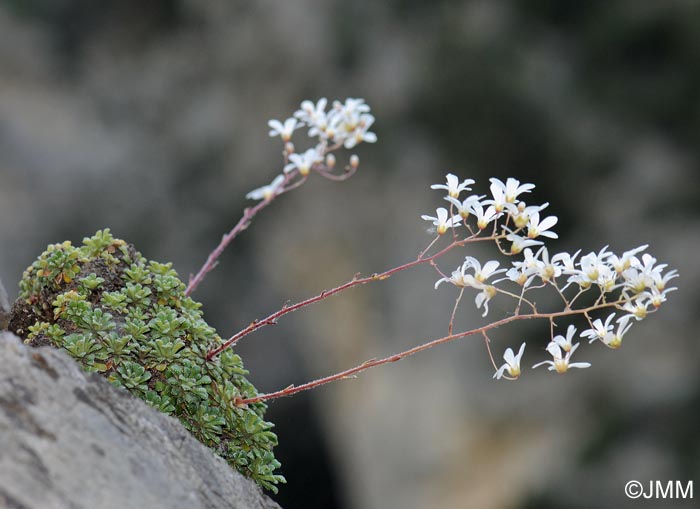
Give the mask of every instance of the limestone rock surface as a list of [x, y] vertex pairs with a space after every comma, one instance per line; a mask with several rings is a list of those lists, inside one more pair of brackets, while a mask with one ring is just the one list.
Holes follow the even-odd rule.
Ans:
[[145, 403], [114, 387], [98, 375], [88, 375], [66, 354], [52, 347], [30, 348], [9, 332], [0, 332], [0, 508], [27, 509], [61, 509], [162, 508], [175, 509], [224, 508], [249, 509], [280, 508], [277, 504], [264, 495], [254, 482], [242, 476], [190, 435], [177, 420], [156, 411]]

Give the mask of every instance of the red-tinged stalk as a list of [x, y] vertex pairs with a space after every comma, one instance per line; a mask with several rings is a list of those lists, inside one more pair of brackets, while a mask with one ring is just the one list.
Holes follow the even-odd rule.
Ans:
[[596, 310], [620, 305], [624, 301], [620, 300], [615, 302], [600, 304], [577, 310], [568, 310], [550, 313], [533, 313], [511, 316], [491, 323], [485, 326], [458, 333], [445, 336], [419, 345], [399, 353], [378, 359], [371, 359], [349, 369], [298, 386], [292, 385], [281, 390], [248, 398], [240, 398], [235, 401], [236, 405], [250, 404], [284, 397], [308, 390], [336, 381], [352, 377], [356, 374], [374, 367], [395, 362], [433, 347], [476, 334], [484, 334], [488, 331], [518, 320], [543, 319], [553, 320], [557, 318], [579, 314], [586, 314]]
[[365, 277], [355, 277], [351, 280], [337, 287], [322, 292], [315, 296], [291, 305], [286, 305], [277, 311], [262, 319], [253, 321], [245, 328], [235, 334], [215, 348], [209, 351], [207, 355], [207, 361], [236, 344], [240, 339], [265, 326], [277, 323], [278, 319], [285, 315], [330, 297], [345, 290], [371, 282], [384, 280], [399, 272], [424, 264], [430, 264], [453, 249], [473, 242], [486, 241], [492, 241], [499, 237], [490, 236], [488, 237], [470, 237], [460, 240], [454, 241], [436, 253], [428, 257], [420, 256], [415, 260], [380, 273], [376, 273]]

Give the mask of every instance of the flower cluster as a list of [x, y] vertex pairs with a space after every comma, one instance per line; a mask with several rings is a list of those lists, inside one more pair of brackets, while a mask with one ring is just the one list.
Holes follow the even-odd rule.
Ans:
[[[484, 309], [483, 316], [488, 315], [488, 302], [500, 293], [516, 300], [515, 316], [523, 304], [530, 307], [533, 315], [550, 318], [554, 330], [554, 318], [581, 314], [590, 326], [579, 334], [591, 342], [598, 340], [610, 349], [617, 349], [634, 322], [641, 320], [658, 308], [676, 288], [667, 286], [679, 274], [646, 252], [648, 246], [644, 245], [618, 255], [606, 248], [580, 256], [582, 251], [550, 253], [543, 240], [559, 237], [552, 229], [558, 222], [557, 216], [541, 214], [549, 203], [530, 205], [519, 198], [533, 190], [535, 185], [509, 178], [504, 182], [496, 178], [490, 179], [490, 195], [467, 194], [475, 183], [472, 179], [461, 180], [456, 176], [448, 173], [445, 184], [435, 184], [430, 188], [445, 191], [449, 207], [438, 207], [435, 216], [423, 215], [422, 220], [431, 221], [438, 238], [451, 231], [453, 245], [463, 245], [474, 240], [493, 239], [502, 255], [517, 256], [507, 268], [500, 268], [501, 262], [493, 260], [482, 263], [469, 255], [457, 269], [446, 275], [434, 264], [442, 277], [435, 284], [436, 288], [443, 283], [450, 283], [460, 289], [460, 295], [468, 287], [477, 290], [475, 302], [477, 308]], [[554, 335], [545, 350], [553, 357], [534, 366], [549, 365], [549, 370], [564, 374], [570, 367], [581, 368], [589, 367], [590, 363], [570, 361], [579, 344], [572, 342], [577, 329], [570, 324], [566, 336]], [[559, 294], [566, 306], [563, 312], [538, 314], [535, 304], [525, 297], [530, 290], [549, 287]], [[525, 347], [524, 343], [517, 355], [509, 348], [504, 355], [505, 364], [498, 368], [494, 377], [500, 379], [507, 372], [512, 380], [520, 376], [520, 363]], [[588, 290], [593, 290], [594, 302], [587, 307], [574, 308], [574, 303]], [[605, 309], [615, 309], [604, 319], [592, 319], [591, 314]], [[501, 279], [488, 280], [501, 273]]]
[[[307, 100], [303, 101], [293, 116], [283, 121], [273, 119], [268, 122], [270, 137], [280, 137], [285, 145], [284, 152], [285, 162], [282, 174], [278, 175], [270, 184], [251, 191], [245, 196], [249, 199], [269, 201], [292, 187], [292, 180], [297, 176], [305, 178], [314, 170], [328, 178], [339, 179], [337, 175], [332, 175], [336, 160], [332, 152], [342, 147], [352, 149], [361, 142], [374, 143], [377, 139], [377, 135], [369, 130], [375, 119], [370, 112], [370, 108], [363, 99], [349, 98], [342, 102], [335, 100], [327, 111], [328, 102], [326, 98], [322, 98], [315, 103]], [[315, 146], [298, 152], [291, 140], [295, 131], [304, 128], [308, 128], [308, 136], [316, 140]], [[354, 173], [359, 163], [357, 156], [353, 154], [350, 158], [350, 164], [345, 170], [349, 173]]]

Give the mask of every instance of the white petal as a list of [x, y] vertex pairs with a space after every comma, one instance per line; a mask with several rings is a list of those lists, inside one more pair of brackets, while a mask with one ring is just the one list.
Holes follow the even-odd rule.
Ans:
[[587, 368], [591, 366], [591, 363], [585, 362], [578, 362], [574, 363], [569, 363], [568, 366], [570, 368]]
[[504, 360], [508, 363], [508, 365], [512, 366], [516, 364], [516, 358], [514, 353], [512, 349], [511, 348], [507, 348], [503, 356]]

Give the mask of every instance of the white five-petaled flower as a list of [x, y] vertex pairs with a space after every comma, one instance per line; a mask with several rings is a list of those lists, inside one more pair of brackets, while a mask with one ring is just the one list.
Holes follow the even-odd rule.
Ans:
[[650, 289], [639, 294], [638, 299], [646, 299], [647, 302], [651, 304], [656, 308], [660, 307], [661, 303], [666, 302], [666, 294], [673, 291], [678, 289], [675, 287], [670, 287], [663, 290], [659, 290], [657, 286], [652, 286]]
[[506, 361], [496, 372], [492, 378], [500, 379], [504, 376], [504, 372], [507, 371], [509, 375], [512, 379], [516, 379], [520, 376], [521, 372], [520, 362], [525, 349], [526, 343], [523, 342], [516, 356], [511, 348], [507, 348], [503, 356], [504, 360]]
[[617, 349], [621, 346], [623, 337], [632, 326], [629, 322], [631, 318], [629, 315], [626, 315], [617, 320], [618, 326], [616, 332], [608, 332], [601, 340], [605, 345], [613, 349]]
[[[467, 255], [462, 265], [452, 273], [451, 277], [446, 277], [442, 278], [435, 283], [435, 289], [443, 282], [449, 282], [459, 287], [471, 287], [482, 290], [488, 286], [486, 283], [489, 278], [495, 275], [506, 271], [506, 269], [498, 269], [500, 263], [494, 260], [486, 262], [482, 267], [481, 263], [475, 258]], [[474, 274], [467, 274], [468, 269], [474, 269]]]
[[301, 104], [300, 109], [295, 112], [294, 116], [302, 122], [306, 123], [307, 125], [319, 127], [323, 125], [325, 129], [326, 119], [326, 115], [325, 111], [327, 103], [327, 98], [320, 98], [315, 105], [312, 101], [304, 100]]
[[272, 120], [268, 121], [268, 126], [272, 129], [268, 132], [271, 137], [280, 136], [284, 142], [288, 142], [291, 138], [293, 132], [297, 127], [297, 119], [292, 117], [287, 119], [284, 124], [278, 120]]
[[530, 248], [524, 248], [524, 260], [511, 262], [513, 267], [506, 272], [506, 278], [498, 280], [495, 283], [508, 279], [527, 289], [538, 274], [541, 268], [541, 263], [535, 256]]
[[569, 325], [567, 329], [566, 336], [558, 335], [554, 337], [552, 341], [558, 345], [564, 352], [568, 352], [572, 350], [573, 346], [573, 338], [577, 330], [574, 325]]
[[450, 173], [446, 175], [446, 184], [437, 184], [431, 185], [431, 189], [443, 189], [447, 191], [449, 196], [453, 198], [458, 198], [460, 193], [465, 190], [471, 190], [470, 186], [476, 182], [472, 179], [466, 179], [461, 183], [456, 175]]
[[345, 148], [349, 149], [362, 142], [373, 143], [377, 141], [377, 137], [374, 132], [370, 132], [367, 130], [371, 127], [375, 120], [374, 116], [370, 114], [362, 114], [359, 119], [359, 121], [355, 126], [351, 134], [346, 139], [344, 143]]
[[562, 350], [559, 344], [551, 342], [547, 345], [546, 350], [552, 355], [553, 360], [547, 360], [533, 365], [533, 369], [543, 365], [549, 364], [548, 371], [555, 371], [560, 374], [567, 372], [571, 368], [587, 368], [591, 366], [591, 364], [587, 362], [581, 362], [571, 363], [570, 360], [573, 354], [580, 345], [578, 343], [572, 346], [571, 350], [568, 351], [564, 357], [562, 354]]
[[293, 154], [289, 155], [290, 164], [286, 165], [284, 169], [284, 173], [288, 173], [296, 168], [302, 176], [307, 176], [315, 163], [322, 161], [322, 157], [316, 148], [309, 148], [303, 155], [297, 154]]
[[462, 201], [449, 195], [444, 198], [455, 206], [458, 214], [464, 219], [468, 218], [472, 211], [472, 206], [480, 201], [485, 196], [471, 195]]
[[622, 307], [623, 310], [627, 312], [627, 315], [633, 317], [638, 321], [640, 321], [646, 317], [649, 311], [648, 307], [652, 304], [649, 298], [645, 298], [641, 294], [633, 300], [628, 300]]
[[493, 260], [487, 262], [482, 266], [480, 262], [475, 258], [470, 256], [466, 256], [464, 264], [474, 269], [474, 276], [468, 275], [465, 276], [466, 286], [471, 286], [475, 288], [482, 289], [486, 286], [485, 284], [488, 279], [493, 276], [500, 273], [506, 272], [507, 269], [498, 269], [500, 262]]
[[533, 212], [530, 216], [527, 226], [528, 230], [528, 237], [533, 239], [539, 236], [543, 236], [554, 239], [559, 238], [557, 234], [549, 230], [558, 222], [558, 218], [555, 216], [549, 216], [540, 221], [540, 217], [539, 212]]
[[535, 205], [527, 206], [522, 200], [516, 204], [506, 202], [505, 207], [512, 218], [515, 225], [518, 229], [524, 228], [527, 224], [531, 215], [536, 212], [540, 212], [550, 205], [547, 203], [540, 205]]
[[449, 217], [447, 209], [441, 207], [436, 210], [436, 216], [423, 215], [420, 217], [424, 220], [431, 221], [436, 228], [436, 230], [439, 235], [443, 235], [449, 228], [458, 226], [461, 222], [461, 217], [457, 216]]
[[559, 277], [562, 273], [562, 268], [556, 261], [550, 261], [549, 255], [546, 246], [542, 246], [535, 255], [535, 258], [539, 260], [537, 273], [543, 282], [549, 282]]
[[591, 343], [597, 339], [603, 340], [607, 334], [611, 332], [614, 327], [611, 323], [615, 316], [615, 313], [611, 313], [606, 320], [604, 324], [601, 319], [596, 319], [592, 324], [592, 328], [586, 330], [581, 333], [581, 337], [585, 337], [590, 338], [588, 343]]
[[462, 288], [468, 286], [465, 278], [467, 274], [466, 273], [470, 266], [467, 262], [464, 262], [461, 267], [460, 267], [451, 273], [451, 276], [441, 278], [435, 283], [434, 288], [437, 289], [439, 285], [445, 282], [449, 282], [458, 287]]
[[278, 192], [281, 186], [285, 179], [285, 175], [278, 175], [269, 185], [263, 186], [254, 190], [250, 191], [246, 196], [247, 199], [260, 200], [260, 199], [269, 200], [273, 198]]
[[609, 256], [607, 261], [618, 274], [622, 274], [623, 272], [631, 267], [636, 267], [640, 265], [640, 261], [635, 255], [645, 250], [649, 245], [644, 245], [634, 249], [624, 252], [621, 257], [613, 254]]
[[485, 229], [491, 221], [495, 220], [500, 214], [496, 211], [494, 205], [489, 205], [485, 210], [480, 202], [474, 202], [471, 207], [471, 211], [475, 216], [477, 220], [477, 227], [481, 230]]
[[560, 263], [563, 269], [563, 273], [570, 274], [578, 272], [575, 268], [575, 260], [582, 250], [578, 250], [572, 255], [567, 252], [562, 252], [555, 254], [552, 258], [552, 262]]
[[[495, 275], [506, 271], [506, 269], [498, 269], [499, 261], [488, 261], [482, 266], [478, 260], [472, 257], [467, 256], [462, 266], [453, 272], [450, 277], [443, 277], [435, 283], [435, 289], [443, 282], [448, 282], [459, 287], [472, 287], [476, 289], [481, 290], [475, 298], [476, 307], [480, 309], [483, 305], [484, 309], [483, 317], [488, 314], [488, 301], [498, 293], [495, 287], [487, 283], [488, 279]], [[471, 274], [466, 273], [469, 269], [473, 269], [475, 273]]]
[[493, 204], [497, 212], [502, 212], [506, 204], [511, 204], [516, 202], [518, 195], [524, 192], [529, 192], [536, 186], [533, 184], [523, 184], [521, 185], [519, 180], [512, 178], [508, 178], [505, 184], [499, 178], [490, 178], [491, 183], [490, 188], [493, 198], [494, 199], [489, 202]]
[[510, 268], [506, 273], [506, 278], [503, 278], [494, 282], [494, 284], [507, 279], [525, 288], [529, 287], [536, 276], [536, 269], [527, 266], [523, 264], [519, 265], [520, 266]]
[[518, 254], [522, 252], [524, 248], [543, 244], [543, 242], [536, 240], [523, 237], [514, 233], [509, 233], [505, 238], [512, 243], [510, 249], [510, 254]]
[[[675, 278], [679, 276], [678, 271], [674, 269], [669, 271], [662, 276], [661, 273], [656, 273], [652, 274], [652, 279], [654, 287], [660, 292], [664, 292], [666, 285], [670, 280]], [[668, 291], [674, 290], [677, 288], [670, 289], [669, 287]]]

